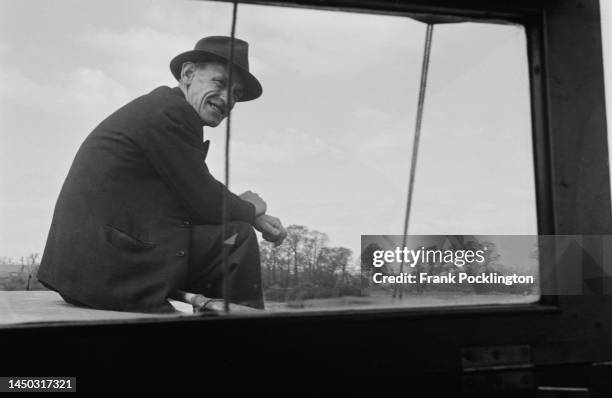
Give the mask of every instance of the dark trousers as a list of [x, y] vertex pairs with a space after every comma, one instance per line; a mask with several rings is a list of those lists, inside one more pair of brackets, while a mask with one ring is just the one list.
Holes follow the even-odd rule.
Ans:
[[[263, 310], [264, 306], [261, 278], [261, 267], [259, 249], [257, 237], [253, 228], [250, 224], [243, 222], [228, 222], [227, 227], [227, 237], [236, 234], [235, 244], [228, 246], [228, 257], [230, 288], [230, 302], [248, 306]], [[224, 273], [222, 257], [222, 227], [218, 225], [197, 225], [192, 227], [192, 237], [187, 280], [183, 290], [192, 293], [201, 294], [210, 298], [223, 298], [224, 282]], [[61, 293], [62, 298], [68, 303], [79, 306], [85, 305]]]
[[[227, 224], [227, 237], [236, 236], [234, 244], [228, 246], [229, 284], [229, 293], [230, 302], [260, 309], [264, 308], [263, 294], [261, 279], [261, 264], [257, 236], [252, 226], [247, 223], [234, 221]], [[187, 280], [184, 290], [191, 293], [196, 293], [212, 298], [224, 298], [224, 268], [222, 258], [222, 227], [218, 225], [197, 225], [192, 227], [192, 237]]]

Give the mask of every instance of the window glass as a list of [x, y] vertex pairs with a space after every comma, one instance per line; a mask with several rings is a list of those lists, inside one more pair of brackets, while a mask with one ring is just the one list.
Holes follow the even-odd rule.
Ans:
[[[403, 228], [425, 39], [427, 25], [412, 18], [246, 5], [240, 7], [238, 35], [258, 38], [265, 94], [259, 102], [236, 109], [232, 158], [232, 183], [245, 189], [256, 185], [270, 205], [270, 212], [277, 214], [289, 228], [289, 242], [277, 249], [262, 241], [263, 272], [269, 309], [299, 310], [371, 306], [418, 306], [523, 302], [537, 300], [537, 285], [509, 289], [501, 288], [486, 294], [472, 287], [458, 293], [428, 291], [425, 295], [407, 287], [404, 300], [391, 300], [392, 289], [380, 297], [361, 285], [361, 235], [401, 235]], [[453, 23], [434, 26], [409, 230], [411, 235], [499, 235], [479, 238], [494, 249], [499, 273], [523, 272], [537, 276], [537, 236], [509, 238], [502, 235], [537, 235], [528, 66], [525, 32], [521, 26], [480, 23]]]
[[[429, 290], [424, 299], [412, 300], [410, 288], [400, 302], [372, 293], [362, 280], [361, 235], [402, 235], [427, 24], [407, 17], [240, 4], [235, 35], [249, 42], [250, 69], [263, 85], [263, 95], [257, 100], [237, 104], [232, 113], [230, 189], [234, 192], [255, 191], [268, 203], [268, 213], [279, 218], [289, 232], [284, 244], [275, 248], [259, 235], [264, 296], [267, 311], [292, 311], [346, 308], [523, 302], [537, 299], [537, 289], [517, 294], [495, 292], [475, 296], [469, 291], [456, 296]], [[116, 109], [161, 85], [176, 86], [167, 64], [175, 55], [192, 48], [199, 37], [230, 34], [232, 4], [220, 2], [106, 1], [102, 2], [57, 1], [51, 4], [1, 0], [0, 35], [0, 226], [0, 290], [44, 290], [35, 277], [57, 198], [78, 147], [93, 128]], [[409, 234], [537, 235], [526, 40], [522, 26], [477, 23], [454, 23], [434, 26], [409, 230]], [[223, 181], [225, 122], [216, 128], [204, 127], [204, 138], [211, 141], [206, 163], [214, 176]], [[522, 259], [511, 258], [507, 268], [537, 271], [537, 261], [527, 253]], [[10, 297], [2, 300], [20, 301], [29, 294]], [[189, 307], [176, 302], [174, 307], [189, 311]], [[88, 312], [72, 319], [92, 317]], [[502, 238], [496, 245], [503, 252]]]

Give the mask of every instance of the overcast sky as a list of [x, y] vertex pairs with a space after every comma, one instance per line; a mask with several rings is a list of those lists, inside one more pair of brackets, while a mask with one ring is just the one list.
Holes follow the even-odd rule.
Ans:
[[[332, 244], [346, 246], [358, 253], [361, 234], [401, 234], [402, 230], [425, 30], [426, 25], [408, 18], [247, 5], [239, 5], [237, 36], [250, 42], [252, 70], [264, 87], [262, 99], [237, 105], [233, 114], [230, 188], [238, 193], [251, 188], [268, 202], [269, 213], [280, 217], [284, 224], [300, 224], [329, 234]], [[123, 104], [161, 85], [175, 85], [167, 64], [174, 55], [192, 48], [200, 37], [230, 33], [231, 3], [163, 1], [0, 0], [0, 256], [16, 257], [43, 250], [55, 201], [79, 144], [99, 122]], [[435, 26], [410, 234], [537, 234], [531, 137], [526, 42], [522, 27], [466, 23]], [[212, 141], [208, 164], [214, 175], [222, 179], [224, 126], [205, 130], [205, 138]]]

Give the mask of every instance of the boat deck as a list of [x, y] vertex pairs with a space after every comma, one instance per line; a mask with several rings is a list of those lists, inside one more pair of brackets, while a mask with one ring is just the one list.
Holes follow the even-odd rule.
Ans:
[[170, 300], [177, 312], [173, 314], [154, 314], [100, 310], [76, 306], [66, 303], [59, 294], [53, 291], [0, 291], [0, 327], [11, 325], [41, 323], [74, 322], [92, 322], [119, 321], [141, 319], [152, 319], [186, 317], [193, 317], [191, 305]]

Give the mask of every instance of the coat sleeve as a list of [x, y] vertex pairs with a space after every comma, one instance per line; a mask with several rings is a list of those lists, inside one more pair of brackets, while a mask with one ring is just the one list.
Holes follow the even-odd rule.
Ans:
[[160, 110], [151, 119], [151, 123], [141, 137], [140, 145], [145, 155], [167, 185], [185, 206], [196, 222], [208, 224], [222, 224], [222, 199], [223, 191], [227, 191], [228, 216], [230, 221], [243, 221], [253, 224], [255, 216], [255, 206], [243, 200], [231, 192], [211, 175], [205, 163], [205, 152], [199, 133], [187, 122], [189, 116], [184, 108], [178, 105]]

